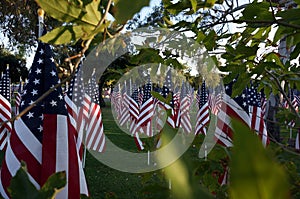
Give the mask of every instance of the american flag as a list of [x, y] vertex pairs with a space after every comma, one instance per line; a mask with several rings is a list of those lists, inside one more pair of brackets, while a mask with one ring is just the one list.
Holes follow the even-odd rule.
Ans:
[[170, 104], [168, 104], [160, 102], [161, 104], [165, 109], [166, 110], [170, 110], [171, 112], [171, 113], [167, 118], [167, 123], [173, 128], [175, 128], [175, 121], [176, 121], [174, 109], [174, 101], [172, 89], [173, 89], [172, 77], [171, 73], [171, 69], [169, 69], [166, 75], [165, 81], [162, 89], [162, 93], [161, 93], [164, 98], [165, 98], [169, 95], [171, 95], [171, 99]]
[[[21, 161], [25, 161], [27, 164], [28, 174], [29, 178], [36, 188], [39, 189], [44, 185], [49, 176], [58, 171], [66, 171], [67, 184], [65, 188], [58, 194], [56, 198], [80, 198], [81, 187], [87, 187], [85, 183], [80, 176], [84, 174], [80, 166], [80, 160], [76, 149], [76, 145], [73, 132], [68, 121], [66, 106], [61, 87], [58, 87], [51, 93], [15, 122], [7, 148], [1, 171], [1, 182], [0, 187], [1, 193], [4, 198], [10, 198], [7, 189], [12, 178], [20, 167]], [[51, 50], [49, 45], [39, 42], [36, 54], [31, 68], [29, 74], [29, 81], [24, 90], [20, 108], [20, 112], [36, 101], [40, 96], [59, 82], [55, 65]]]
[[177, 86], [174, 91], [173, 99], [174, 103], [174, 119], [175, 127], [178, 128], [180, 127], [181, 118], [180, 105], [180, 95], [181, 93], [179, 87]]
[[21, 101], [21, 97], [23, 90], [23, 83], [21, 78], [20, 76], [20, 80], [18, 90], [15, 96], [15, 101], [16, 111], [16, 115], [19, 114], [19, 108]]
[[125, 80], [122, 94], [121, 106], [120, 109], [121, 109], [120, 114], [119, 123], [121, 126], [125, 126], [124, 125], [129, 123], [126, 123], [130, 120], [129, 107], [129, 96], [130, 95], [126, 94], [130, 92], [126, 91], [131, 89], [127, 89], [126, 81]]
[[208, 97], [208, 93], [206, 89], [206, 85], [204, 80], [201, 86], [201, 90], [199, 87], [197, 94], [199, 99], [198, 106], [199, 108], [197, 114], [196, 124], [195, 131], [195, 135], [201, 134], [205, 134], [206, 136], [206, 127], [209, 123], [209, 112]]
[[0, 123], [2, 123], [1, 127], [0, 128], [0, 150], [3, 150], [6, 146], [7, 141], [9, 136], [10, 131], [11, 133], [12, 127], [11, 122], [6, 122], [11, 119], [11, 106], [10, 101], [11, 97], [10, 90], [10, 81], [9, 68], [8, 66], [6, 70], [5, 73], [4, 73], [0, 82]]
[[261, 139], [264, 146], [268, 146], [267, 145], [269, 142], [269, 138], [268, 138], [266, 126], [264, 120], [264, 114], [261, 108], [261, 97], [259, 93], [257, 92], [257, 88], [255, 88], [252, 84], [251, 87], [247, 89], [247, 97], [249, 109], [250, 123], [250, 128], [256, 131], [259, 135]]
[[232, 139], [233, 135], [233, 131], [231, 122], [231, 118], [234, 118], [240, 121], [249, 126], [250, 119], [248, 114], [248, 110], [247, 99], [246, 90], [244, 90], [242, 94], [234, 98], [231, 98], [232, 90], [232, 86], [235, 81], [236, 83], [236, 79], [235, 79], [230, 83], [226, 85], [225, 86], [225, 93], [222, 93], [222, 99], [220, 109], [217, 115], [217, 125], [215, 135], [218, 140], [218, 143], [225, 146], [229, 147], [233, 146]]
[[94, 71], [89, 82], [87, 90], [88, 95], [91, 96], [91, 102], [88, 119], [87, 123], [86, 138], [85, 143], [86, 141], [86, 148], [89, 149], [100, 152], [103, 152], [105, 149], [105, 138], [103, 126], [101, 109], [99, 103], [99, 88], [96, 80], [96, 76], [95, 71]]
[[180, 125], [185, 133], [190, 133], [192, 130], [192, 128], [190, 116], [190, 107], [191, 103], [190, 96], [188, 92], [188, 88], [185, 84], [184, 81], [182, 84], [180, 96]]
[[114, 109], [117, 115], [117, 119], [120, 120], [122, 112], [122, 97], [120, 91], [121, 93], [120, 88], [120, 84], [117, 85], [119, 86], [114, 87], [113, 91], [111, 95], [111, 104], [113, 108], [114, 106]]
[[132, 135], [133, 137], [134, 135], [135, 142], [139, 150], [143, 150], [144, 148], [143, 144], [139, 137], [139, 135], [135, 133], [135, 131], [139, 116], [139, 112], [138, 95], [138, 89], [134, 84], [132, 94], [129, 98], [129, 107], [130, 121], [131, 119], [130, 125], [130, 129], [129, 129]]
[[152, 84], [150, 78], [151, 77], [148, 77], [148, 81], [144, 88], [142, 102], [139, 108], [139, 114], [137, 122], [136, 127], [135, 133], [140, 133], [138, 132], [146, 133], [147, 136], [152, 137], [153, 135], [152, 125], [152, 121], [154, 114], [154, 101], [152, 95], [151, 96]]
[[68, 114], [70, 121], [72, 125], [76, 130], [76, 136], [75, 134], [77, 148], [81, 161], [83, 157], [83, 134], [84, 134], [86, 118], [83, 118], [83, 109], [82, 104], [83, 102], [84, 90], [82, 74], [82, 60], [75, 71], [75, 74], [71, 81], [68, 89], [65, 96], [65, 100], [67, 107]]

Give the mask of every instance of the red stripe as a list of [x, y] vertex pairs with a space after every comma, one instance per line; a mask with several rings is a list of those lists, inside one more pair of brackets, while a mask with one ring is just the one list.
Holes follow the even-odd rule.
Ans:
[[11, 149], [12, 147], [13, 152], [17, 158], [20, 162], [23, 161], [27, 163], [27, 169], [30, 174], [35, 180], [39, 185], [41, 181], [40, 177], [41, 173], [41, 165], [27, 148], [23, 143], [21, 139], [19, 138], [14, 129], [13, 128], [10, 139]]
[[80, 199], [80, 189], [79, 170], [79, 163], [76, 152], [77, 151], [75, 139], [74, 134], [76, 134], [76, 130], [71, 124], [69, 118], [68, 119], [68, 138], [69, 160], [68, 167], [69, 172], [68, 177], [68, 198], [71, 199]]
[[8, 186], [9, 187], [12, 177], [12, 176], [9, 171], [5, 160], [2, 162], [1, 169], [1, 182], [4, 189], [7, 195], [10, 196], [10, 195], [7, 190]]
[[57, 116], [52, 114], [44, 114], [43, 133], [43, 142], [42, 155], [43, 153], [42, 162], [42, 163], [41, 186], [45, 183], [49, 176], [56, 172], [56, 152], [57, 128]]

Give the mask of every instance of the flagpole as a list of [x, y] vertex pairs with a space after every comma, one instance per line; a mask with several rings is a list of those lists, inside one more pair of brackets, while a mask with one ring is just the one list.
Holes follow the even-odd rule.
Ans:
[[44, 10], [40, 8], [39, 8], [37, 12], [38, 12], [38, 37], [41, 37], [43, 33], [44, 18]]

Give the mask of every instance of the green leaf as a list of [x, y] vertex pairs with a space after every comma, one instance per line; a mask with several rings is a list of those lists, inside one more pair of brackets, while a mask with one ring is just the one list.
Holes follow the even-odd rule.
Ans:
[[129, 0], [131, 1], [125, 0], [115, 0], [114, 12], [115, 14], [114, 16], [115, 18], [118, 23], [125, 24], [127, 20], [131, 19], [133, 16], [135, 14], [141, 10], [144, 6], [148, 6], [150, 1], [151, 0]]
[[241, 19], [250, 20], [267, 20], [274, 21], [272, 13], [269, 8], [270, 4], [267, 2], [262, 2], [258, 3], [256, 2], [250, 3], [252, 4], [247, 5], [243, 12], [243, 17], [242, 15]]
[[37, 198], [38, 194], [38, 190], [36, 188], [31, 182], [26, 171], [27, 170], [25, 165], [23, 162], [20, 168], [17, 172], [15, 176], [12, 178], [11, 183], [8, 189], [12, 199], [32, 199]]
[[234, 144], [232, 158], [230, 165], [230, 188], [229, 192], [232, 199], [250, 199], [257, 198], [264, 199], [285, 198], [289, 198], [289, 185], [283, 168], [279, 164], [274, 161], [263, 147], [259, 138], [259, 137], [246, 126], [237, 121], [233, 121], [234, 132]]
[[43, 36], [39, 38], [42, 41], [47, 43], [58, 44], [66, 44], [74, 42], [76, 42], [82, 37], [86, 34], [88, 34], [88, 31], [85, 31], [85, 29], [83, 29], [87, 27], [79, 26], [64, 26], [56, 28], [55, 29]]
[[41, 189], [39, 194], [39, 198], [48, 198], [55, 197], [56, 194], [61, 190], [63, 189], [66, 184], [66, 173], [63, 171], [52, 174], [49, 178], [48, 178], [46, 182]]
[[283, 20], [288, 23], [295, 24], [299, 24], [300, 22], [300, 10], [298, 9], [287, 9], [287, 10], [279, 12], [277, 15], [278, 17], [282, 17], [282, 21]]
[[190, 0], [192, 8], [192, 9], [194, 12], [194, 14], [197, 10], [197, 0]]
[[166, 103], [166, 99], [160, 94], [158, 92], [152, 91], [151, 90], [151, 95], [155, 98], [164, 103]]
[[81, 24], [86, 24], [94, 26], [96, 26], [98, 22], [100, 14], [95, 14], [95, 12], [89, 12], [92, 11], [98, 10], [98, 9], [97, 5], [100, 3], [93, 2], [92, 1], [90, 6], [89, 3], [86, 7], [86, 11], [83, 7], [77, 6], [73, 4], [69, 1], [61, 0], [36, 0], [36, 1], [42, 9], [52, 17], [60, 21], [65, 22], [71, 22]]

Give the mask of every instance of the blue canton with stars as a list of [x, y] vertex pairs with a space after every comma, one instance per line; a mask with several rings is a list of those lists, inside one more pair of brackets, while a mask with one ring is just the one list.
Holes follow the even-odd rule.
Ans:
[[206, 84], [204, 80], [201, 86], [201, 90], [200, 91], [200, 86], [197, 93], [197, 94], [199, 97], [199, 110], [208, 100], [208, 91], [206, 89]]
[[[233, 98], [236, 103], [240, 105], [239, 106], [247, 113], [249, 113], [249, 110], [247, 94], [247, 89], [244, 89], [242, 93], [243, 94], [238, 95]], [[236, 79], [232, 79], [234, 80], [228, 84], [225, 85], [225, 91], [227, 95], [231, 96], [232, 94], [232, 87], [233, 85], [236, 81]], [[239, 107], [235, 107], [238, 108], [239, 108]]]
[[143, 104], [149, 99], [153, 96], [151, 94], [152, 86], [150, 76], [148, 76], [148, 81], [146, 85], [145, 86], [143, 96]]
[[10, 83], [9, 68], [7, 68], [1, 79], [0, 84], [0, 94], [4, 97], [9, 101], [10, 101]]
[[96, 80], [96, 78], [95, 71], [92, 75], [92, 76], [88, 83], [87, 92], [88, 94], [91, 98], [92, 102], [99, 104], [99, 88], [98, 84]]
[[[38, 46], [28, 77], [28, 82], [24, 88], [22, 99], [21, 103], [20, 112], [30, 105], [35, 101], [43, 94], [59, 82], [57, 74], [56, 66], [54, 62], [52, 50], [51, 50], [49, 45], [39, 42]], [[26, 113], [22, 117], [22, 119], [31, 131], [40, 141], [42, 140], [43, 126], [43, 122], [44, 114], [56, 114], [67, 115], [66, 105], [64, 100], [61, 87], [58, 87], [46, 97], [39, 103]]]
[[70, 85], [69, 89], [66, 94], [67, 94], [70, 99], [78, 106], [81, 106], [83, 101], [84, 93], [83, 75], [82, 65], [82, 61], [81, 61], [76, 70], [75, 74], [70, 83]]

